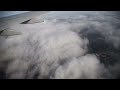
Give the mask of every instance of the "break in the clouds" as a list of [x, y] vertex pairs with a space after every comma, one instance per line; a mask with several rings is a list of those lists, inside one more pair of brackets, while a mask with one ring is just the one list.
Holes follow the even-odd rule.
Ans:
[[8, 61], [7, 66], [5, 71], [6, 75], [6, 78], [29, 79], [31, 78], [44, 79], [96, 79], [119, 78], [120, 72], [119, 73], [120, 66], [119, 68], [120, 63], [119, 58], [120, 58], [119, 53], [120, 55], [119, 49], [120, 43], [120, 31], [119, 26], [120, 22], [118, 18], [114, 16], [114, 14], [107, 12], [75, 12], [80, 14], [79, 15], [78, 17], [62, 17], [58, 18], [44, 17], [42, 15], [42, 23], [40, 17], [34, 18], [33, 18], [25, 24], [19, 24], [15, 26], [11, 26], [10, 28], [21, 32], [23, 34], [16, 36], [12, 36], [7, 38], [3, 37], [0, 37], [1, 45], [0, 50], [0, 54], [1, 60], [0, 65], [4, 61]]

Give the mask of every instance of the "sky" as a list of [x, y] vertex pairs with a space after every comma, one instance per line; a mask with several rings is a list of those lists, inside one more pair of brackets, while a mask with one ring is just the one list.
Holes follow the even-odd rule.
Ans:
[[0, 18], [3, 17], [5, 17], [18, 14], [25, 13], [26, 12], [30, 12], [28, 11], [0, 11]]

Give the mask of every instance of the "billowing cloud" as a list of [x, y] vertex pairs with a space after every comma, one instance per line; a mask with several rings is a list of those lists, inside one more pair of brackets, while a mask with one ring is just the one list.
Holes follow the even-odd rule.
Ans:
[[19, 24], [15, 26], [11, 26], [10, 28], [22, 32], [22, 35], [7, 37], [9, 38], [0, 37], [1, 44], [0, 51], [1, 63], [4, 61], [9, 61], [8, 65], [6, 70], [7, 78], [16, 78], [20, 79], [29, 78], [37, 78], [42, 79], [46, 78], [51, 79], [86, 79], [84, 78], [90, 79], [113, 78], [118, 78], [120, 74], [119, 69], [119, 51], [118, 49], [120, 45], [119, 41], [120, 41], [119, 35], [120, 35], [118, 26], [119, 20], [111, 16], [104, 15], [97, 13], [93, 16], [95, 17], [90, 16], [87, 14], [78, 16], [80, 17], [61, 18], [59, 19], [47, 18], [42, 22], [37, 19], [37, 24], [34, 18], [32, 24]]
[[62, 66], [61, 66], [58, 68], [57, 69], [55, 73], [55, 78], [68, 79], [76, 79], [74, 78], [83, 79], [96, 79], [105, 78], [101, 76], [103, 75], [101, 74], [104, 74], [106, 72], [104, 66], [105, 65], [102, 65], [99, 61], [96, 56], [91, 54], [91, 56], [89, 53], [88, 55], [82, 56], [78, 58], [75, 58], [71, 59], [66, 63]]

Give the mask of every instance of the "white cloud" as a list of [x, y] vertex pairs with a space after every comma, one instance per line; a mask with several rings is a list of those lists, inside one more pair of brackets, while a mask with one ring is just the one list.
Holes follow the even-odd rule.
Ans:
[[70, 59], [69, 61], [62, 66], [61, 66], [56, 70], [55, 74], [55, 78], [62, 79], [96, 79], [103, 78], [102, 75], [102, 74], [106, 72], [102, 71], [105, 70], [104, 65], [101, 64], [95, 55], [94, 55], [89, 54], [78, 58], [76, 58]]
[[[45, 22], [36, 23], [32, 24], [20, 24], [15, 26], [11, 26], [14, 30], [21, 31], [23, 35], [13, 36], [12, 36], [6, 39], [1, 37], [0, 36], [0, 40], [2, 43], [0, 48], [0, 52], [1, 62], [5, 60], [7, 61], [11, 60], [8, 66], [7, 72], [8, 78], [49, 78], [74, 79], [78, 79], [78, 78], [82, 79], [87, 78], [87, 79], [106, 78], [110, 78], [114, 77], [115, 78], [118, 76], [119, 72], [119, 64], [115, 64], [113, 68], [112, 66], [107, 67], [102, 63], [100, 61], [94, 54], [90, 54], [88, 46], [90, 41], [86, 38], [81, 37], [81, 33], [79, 33], [83, 30], [88, 29], [88, 32], [92, 33], [92, 31], [97, 31], [102, 34], [105, 38], [106, 41], [109, 42], [113, 43], [115, 47], [119, 47], [119, 29], [117, 34], [117, 32], [115, 32], [115, 28], [116, 27], [112, 26], [111, 22], [106, 22], [102, 23], [99, 21], [93, 20], [98, 17], [94, 17], [93, 19], [86, 17], [82, 16], [77, 19], [67, 19], [61, 20], [57, 19], [49, 20], [45, 20]], [[100, 18], [100, 20], [105, 20], [105, 18]], [[116, 75], [111, 75], [114, 73]]]

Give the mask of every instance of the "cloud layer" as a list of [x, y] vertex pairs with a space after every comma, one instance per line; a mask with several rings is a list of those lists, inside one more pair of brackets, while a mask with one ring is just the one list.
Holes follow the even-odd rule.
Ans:
[[[81, 15], [78, 17], [71, 18], [49, 19], [45, 19], [44, 22], [38, 22], [40, 20], [37, 20], [38, 24], [34, 22], [31, 24], [21, 24], [14, 26], [9, 27], [22, 32], [22, 35], [14, 36], [12, 36], [8, 38], [0, 37], [0, 42], [2, 42], [1, 44], [0, 51], [1, 63], [6, 61], [10, 61], [7, 65], [6, 72], [6, 78], [28, 79], [32, 78], [45, 79], [45, 78], [50, 79], [90, 79], [113, 78], [118, 78], [120, 74], [119, 69], [119, 49], [118, 49], [120, 45], [120, 30], [118, 26], [119, 20], [111, 16], [103, 15], [99, 14], [95, 17], [89, 17], [86, 15]], [[113, 63], [111, 65], [111, 62], [115, 62]], [[110, 51], [112, 48], [112, 52]], [[107, 49], [105, 48], [108, 47]]]

